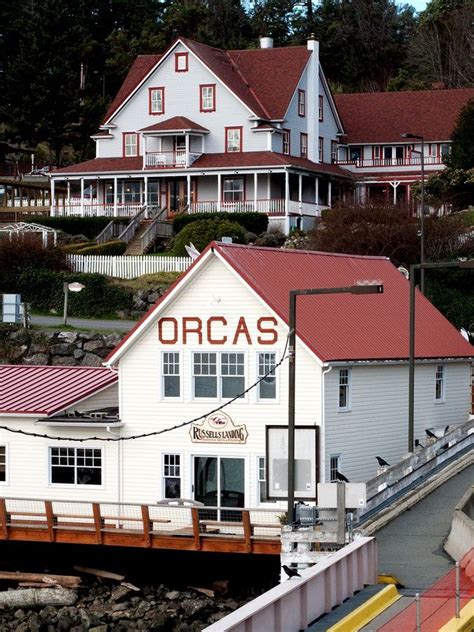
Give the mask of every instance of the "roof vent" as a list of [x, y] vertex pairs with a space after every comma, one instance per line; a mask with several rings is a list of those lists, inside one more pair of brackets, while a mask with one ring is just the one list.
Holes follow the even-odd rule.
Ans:
[[273, 38], [271, 37], [261, 37], [260, 40], [260, 48], [263, 49], [273, 48]]

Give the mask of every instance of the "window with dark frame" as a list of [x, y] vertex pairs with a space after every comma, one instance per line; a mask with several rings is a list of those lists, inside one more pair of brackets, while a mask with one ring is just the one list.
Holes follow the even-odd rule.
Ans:
[[445, 393], [445, 376], [444, 365], [436, 365], [435, 389], [435, 401], [444, 401]]
[[263, 352], [258, 354], [258, 378], [265, 376], [262, 381], [259, 382], [258, 391], [259, 399], [276, 399], [276, 377], [274, 369], [276, 362], [276, 354], [272, 352]]
[[226, 127], [226, 153], [238, 152], [242, 151], [242, 127]]
[[0, 445], [0, 482], [6, 482], [6, 446], [2, 445]]
[[322, 95], [319, 95], [319, 108], [318, 106], [319, 121], [323, 121], [324, 115], [324, 100]]
[[52, 484], [91, 485], [102, 485], [102, 450], [99, 448], [87, 448], [55, 447], [50, 449], [50, 480]]
[[338, 407], [341, 410], [345, 410], [349, 409], [350, 401], [350, 395], [349, 391], [350, 387], [350, 374], [349, 369], [339, 369], [339, 384]]
[[167, 499], [181, 498], [181, 473], [180, 454], [163, 454], [163, 469], [164, 497]]
[[163, 352], [162, 357], [163, 392], [163, 397], [166, 398], [180, 397], [180, 356], [179, 352]]
[[178, 72], [187, 72], [189, 68], [188, 61], [188, 53], [186, 52], [178, 52], [180, 53], [175, 53], [175, 71]]
[[304, 158], [307, 158], [308, 153], [308, 135], [305, 133], [300, 133], [300, 156]]
[[215, 84], [210, 84], [206, 85], [200, 85], [200, 112], [214, 112], [216, 109], [216, 101]]
[[163, 87], [157, 87], [155, 88], [149, 88], [149, 114], [156, 115], [165, 113], [165, 100], [164, 96], [165, 88]]
[[298, 89], [298, 115], [302, 117], [306, 116], [305, 115], [305, 91], [301, 89]]
[[319, 137], [318, 144], [318, 152], [319, 162], [323, 162], [324, 158], [324, 139], [321, 137]]
[[338, 145], [337, 141], [331, 140], [331, 161], [332, 163], [336, 163], [337, 161]]
[[335, 482], [338, 480], [337, 477], [337, 472], [341, 471], [340, 470], [339, 468], [340, 460], [340, 455], [331, 455], [330, 458], [330, 473], [329, 471], [330, 478], [330, 482]]
[[290, 153], [290, 130], [283, 130], [282, 137], [282, 148], [283, 154], [289, 155]]

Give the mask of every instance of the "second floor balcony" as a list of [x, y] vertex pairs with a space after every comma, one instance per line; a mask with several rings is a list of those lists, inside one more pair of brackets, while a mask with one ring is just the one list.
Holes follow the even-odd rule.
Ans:
[[186, 149], [177, 149], [172, 151], [156, 151], [146, 152], [144, 156], [144, 167], [153, 169], [160, 168], [184, 168], [189, 167], [203, 154], [195, 151], [186, 151]]
[[[339, 159], [334, 163], [341, 166], [359, 168], [376, 168], [399, 167], [421, 167], [421, 158], [419, 154], [413, 154], [409, 156], [384, 158], [363, 158]], [[444, 165], [443, 157], [439, 156], [424, 156], [424, 162], [425, 166], [430, 165]]]

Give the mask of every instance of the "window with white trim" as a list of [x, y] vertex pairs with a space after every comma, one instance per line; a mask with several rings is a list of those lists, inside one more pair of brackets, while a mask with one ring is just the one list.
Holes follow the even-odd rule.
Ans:
[[330, 470], [329, 474], [330, 478], [330, 482], [335, 482], [338, 480], [337, 477], [337, 472], [341, 471], [340, 470], [339, 468], [340, 464], [340, 455], [331, 455], [330, 458]]
[[282, 137], [282, 148], [283, 154], [289, 155], [290, 153], [290, 130], [283, 130]]
[[257, 480], [258, 486], [257, 490], [258, 496], [258, 504], [265, 503], [272, 503], [277, 502], [273, 500], [269, 500], [267, 496], [266, 481], [266, 464], [265, 457], [257, 457], [257, 466], [258, 470], [257, 475], [258, 476]]
[[149, 114], [163, 114], [165, 110], [164, 91], [164, 87], [160, 87], [156, 88], [149, 88]]
[[229, 179], [224, 179], [223, 182], [222, 195], [223, 201], [233, 202], [242, 201], [244, 200], [244, 178], [231, 178]]
[[324, 141], [323, 137], [319, 137], [318, 144], [318, 152], [319, 162], [323, 162], [324, 156]]
[[200, 111], [204, 112], [208, 112], [215, 111], [215, 85], [200, 85]]
[[308, 135], [305, 133], [300, 133], [300, 156], [306, 158], [307, 158], [308, 144]]
[[175, 53], [175, 71], [178, 72], [187, 72], [189, 68], [188, 63], [188, 53], [186, 52], [181, 52], [179, 53]]
[[435, 386], [435, 401], [439, 402], [444, 401], [445, 397], [445, 365], [436, 365]]
[[194, 398], [220, 398], [229, 399], [237, 396], [245, 390], [245, 353], [211, 352], [195, 352], [193, 355], [193, 372], [194, 394]]
[[350, 369], [340, 369], [339, 372], [338, 404], [338, 410], [350, 410]]
[[171, 398], [180, 397], [180, 356], [179, 352], [163, 352], [162, 357], [162, 376], [163, 380], [162, 387], [163, 398]]
[[50, 483], [55, 484], [88, 485], [102, 485], [102, 450], [97, 448], [53, 447], [49, 449], [50, 455]]
[[181, 471], [180, 454], [163, 454], [163, 486], [164, 498], [170, 499], [179, 498], [181, 497]]
[[123, 143], [124, 147], [124, 157], [133, 157], [138, 155], [138, 137], [137, 133], [124, 133], [124, 139]]
[[324, 115], [324, 103], [323, 96], [321, 95], [319, 95], [319, 105], [318, 109], [319, 117], [319, 121], [323, 121]]
[[258, 378], [265, 376], [259, 383], [258, 388], [258, 393], [259, 399], [276, 399], [276, 377], [275, 372], [276, 354], [272, 352], [263, 352], [258, 354]]
[[306, 116], [305, 115], [305, 91], [299, 88], [298, 93], [298, 115], [302, 117]]
[[0, 483], [6, 482], [6, 446], [4, 445], [0, 445]]
[[242, 141], [242, 131], [241, 127], [230, 127], [226, 129], [226, 152], [230, 153], [235, 152], [241, 152], [242, 150], [241, 139]]
[[332, 163], [336, 163], [337, 161], [337, 157], [338, 145], [337, 141], [331, 140], [331, 161]]

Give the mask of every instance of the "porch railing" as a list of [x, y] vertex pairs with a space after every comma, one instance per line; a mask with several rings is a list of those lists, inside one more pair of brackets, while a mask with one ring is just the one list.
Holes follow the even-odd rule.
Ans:
[[[390, 158], [368, 159], [337, 160], [335, 164], [348, 166], [351, 165], [358, 168], [371, 167], [382, 167], [405, 166], [421, 166], [421, 159], [419, 155], [417, 156], [413, 156], [409, 158]], [[440, 164], [439, 165], [443, 164], [442, 158], [435, 156], [424, 156], [424, 165]]]
[[113, 203], [85, 202], [82, 206], [80, 200], [75, 200], [61, 204], [55, 204], [52, 209], [52, 213], [57, 216], [94, 216], [117, 217], [133, 217], [143, 208], [143, 204], [137, 203], [119, 203], [115, 206]]
[[258, 199], [255, 204], [255, 200], [235, 201], [223, 201], [219, 202], [215, 200], [209, 201], [199, 201], [191, 203], [189, 213], [211, 212], [210, 213], [222, 211], [239, 213], [240, 212], [251, 212], [255, 211], [270, 214], [281, 215], [285, 214], [285, 199]]
[[187, 167], [194, 163], [201, 155], [201, 153], [193, 152], [187, 152], [184, 150], [178, 150], [175, 151], [147, 152], [145, 156], [145, 167], [152, 168], [170, 168]]

